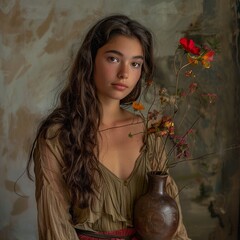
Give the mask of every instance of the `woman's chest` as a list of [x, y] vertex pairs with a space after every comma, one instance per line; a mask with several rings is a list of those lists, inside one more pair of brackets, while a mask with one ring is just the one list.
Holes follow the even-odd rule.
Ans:
[[141, 149], [143, 145], [143, 137], [140, 131], [135, 135], [131, 136], [133, 133], [130, 132], [131, 128], [119, 129], [112, 129], [109, 131], [103, 132], [99, 138], [99, 160], [104, 166], [121, 179], [127, 179], [133, 170], [135, 165], [135, 163], [141, 152]]

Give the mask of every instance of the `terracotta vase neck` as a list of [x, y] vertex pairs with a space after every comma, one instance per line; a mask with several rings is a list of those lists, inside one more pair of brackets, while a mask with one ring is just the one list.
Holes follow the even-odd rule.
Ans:
[[166, 192], [166, 183], [168, 175], [166, 174], [162, 175], [158, 173], [155, 173], [157, 174], [150, 172], [152, 173], [148, 173], [148, 179], [149, 183], [148, 186], [148, 190], [149, 192], [153, 192], [157, 193], [162, 194]]

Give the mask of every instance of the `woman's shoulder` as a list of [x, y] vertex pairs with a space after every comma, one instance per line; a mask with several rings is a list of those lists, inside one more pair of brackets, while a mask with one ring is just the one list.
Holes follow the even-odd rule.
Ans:
[[60, 134], [62, 126], [59, 124], [54, 124], [49, 126], [44, 128], [45, 129], [40, 129], [40, 130], [36, 139], [39, 146], [47, 146], [51, 148], [53, 145], [54, 147], [58, 145], [60, 146]]
[[53, 139], [59, 137], [60, 132], [62, 128], [62, 125], [60, 124], [55, 124], [51, 125], [47, 128], [46, 133], [46, 138], [49, 139]]
[[36, 140], [37, 140], [36, 143], [37, 148], [35, 149], [38, 149], [42, 151], [47, 149], [56, 154], [56, 153], [60, 155], [62, 154], [62, 146], [60, 136], [61, 125], [57, 124], [56, 124], [49, 126], [45, 131], [45, 135], [42, 131], [39, 135]]

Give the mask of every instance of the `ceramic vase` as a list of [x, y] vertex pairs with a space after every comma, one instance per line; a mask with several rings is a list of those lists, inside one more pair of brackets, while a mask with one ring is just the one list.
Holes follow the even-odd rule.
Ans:
[[160, 172], [148, 172], [148, 188], [147, 193], [139, 198], [136, 202], [134, 210], [134, 225], [138, 233], [142, 238], [144, 240], [171, 240], [175, 234], [178, 227], [179, 221], [179, 210], [177, 205], [174, 199], [167, 194], [166, 189], [166, 183], [168, 175]]

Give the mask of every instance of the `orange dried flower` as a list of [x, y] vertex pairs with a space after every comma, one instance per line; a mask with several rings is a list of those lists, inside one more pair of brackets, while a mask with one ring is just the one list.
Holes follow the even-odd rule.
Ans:
[[144, 108], [143, 104], [142, 104], [139, 102], [134, 101], [132, 104], [132, 106], [135, 111], [139, 111], [144, 110]]
[[206, 68], [210, 68], [210, 62], [214, 61], [213, 60], [213, 57], [215, 53], [213, 50], [210, 50], [208, 51], [203, 55], [201, 59], [202, 65]]

